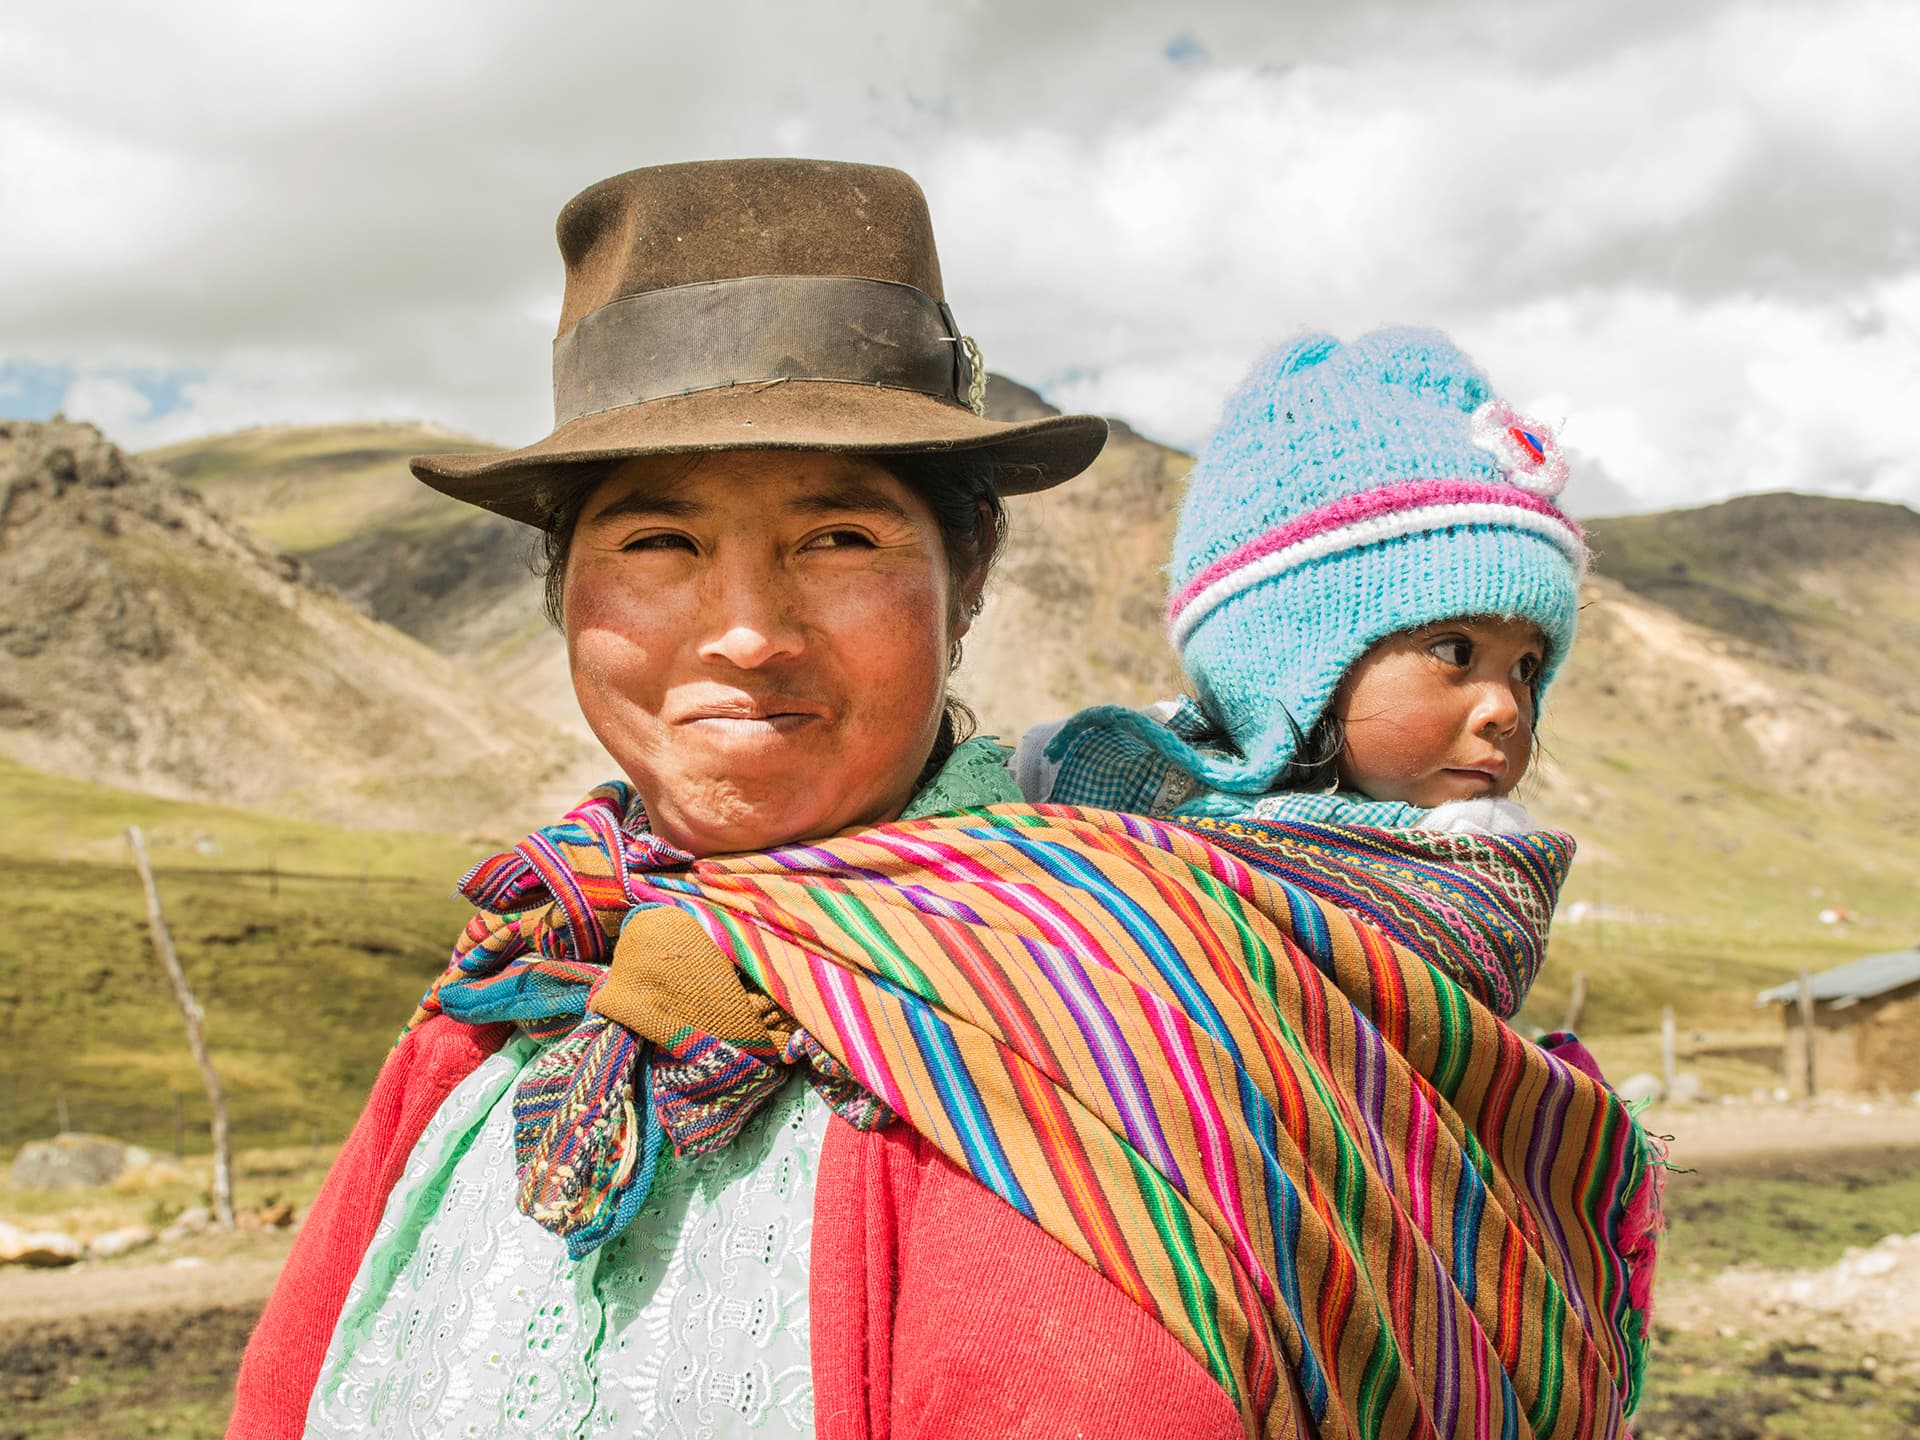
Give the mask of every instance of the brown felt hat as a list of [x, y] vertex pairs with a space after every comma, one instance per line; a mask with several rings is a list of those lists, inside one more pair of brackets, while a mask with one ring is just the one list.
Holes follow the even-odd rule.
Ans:
[[947, 308], [925, 197], [909, 175], [884, 167], [794, 159], [750, 159], [669, 165], [631, 171], [591, 186], [562, 209], [557, 228], [567, 281], [554, 352], [555, 430], [543, 440], [507, 453], [418, 455], [410, 463], [419, 480], [458, 499], [539, 526], [557, 467], [638, 456], [743, 449], [827, 450], [865, 455], [989, 451], [1003, 494], [1047, 489], [1086, 469], [1106, 442], [1107, 422], [1093, 416], [1056, 416], [1016, 423], [989, 422], [980, 411], [986, 376], [976, 345], [961, 333]]

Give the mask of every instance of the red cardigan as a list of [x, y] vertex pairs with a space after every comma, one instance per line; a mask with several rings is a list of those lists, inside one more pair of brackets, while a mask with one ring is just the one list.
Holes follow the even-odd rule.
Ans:
[[[1040, 1440], [1103, 1440], [1167, 1435], [1222, 1440], [1244, 1434], [1235, 1405], [1195, 1359], [1108, 1279], [964, 1173], [908, 1125], [861, 1133], [835, 1117], [826, 1132], [816, 1191], [809, 1282], [816, 1431], [821, 1440], [939, 1440], [1015, 1434]], [[335, 1323], [388, 1197], [424, 1127], [447, 1095], [508, 1038], [508, 1025], [470, 1027], [436, 1015], [394, 1049], [309, 1214], [242, 1360], [228, 1440], [297, 1440]]]

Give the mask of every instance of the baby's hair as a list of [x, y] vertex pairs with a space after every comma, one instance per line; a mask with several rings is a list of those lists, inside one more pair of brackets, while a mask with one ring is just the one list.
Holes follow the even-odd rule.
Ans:
[[1345, 745], [1345, 725], [1336, 715], [1325, 713], [1309, 734], [1303, 735], [1290, 713], [1286, 718], [1296, 740], [1293, 758], [1276, 782], [1276, 790], [1310, 792], [1335, 789], [1338, 782], [1338, 761]]

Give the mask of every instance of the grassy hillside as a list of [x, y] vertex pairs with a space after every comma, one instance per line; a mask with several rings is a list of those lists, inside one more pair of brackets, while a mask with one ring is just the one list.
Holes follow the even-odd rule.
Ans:
[[599, 753], [575, 708], [561, 645], [541, 614], [539, 584], [532, 565], [536, 538], [529, 528], [445, 498], [414, 480], [405, 462], [415, 453], [489, 448], [427, 425], [393, 423], [329, 427], [265, 427], [164, 448], [143, 456], [201, 493], [211, 505], [312, 567], [313, 572], [364, 613], [480, 670], [539, 718]]
[[142, 825], [175, 944], [206, 1016], [206, 1033], [231, 1104], [237, 1143], [253, 1147], [343, 1136], [399, 1026], [448, 953], [467, 912], [451, 895], [454, 882], [489, 847], [442, 836], [334, 829], [60, 779], [0, 759], [0, 865], [32, 911], [9, 954], [10, 982], [0, 988], [0, 1093], [10, 1142], [53, 1133], [62, 1096], [72, 1124], [164, 1150], [173, 1144], [175, 1092], [182, 1097], [190, 1149], [205, 1148], [207, 1104], [169, 988], [150, 947], [142, 893], [124, 835], [127, 824]]
[[[1601, 1034], [1650, 1030], [1663, 1003], [1676, 1004], [1686, 1050], [1701, 1052], [1700, 1069], [1730, 1084], [1766, 1078], [1736, 1060], [1759, 1057], [1780, 1032], [1777, 1012], [1754, 1010], [1752, 994], [1803, 967], [1816, 970], [1920, 938], [1920, 670], [1908, 657], [1920, 652], [1920, 515], [1895, 505], [1769, 494], [1697, 510], [1596, 521], [1590, 526], [1599, 576], [1587, 593], [1580, 641], [1542, 725], [1547, 758], [1531, 796], [1537, 811], [1575, 833], [1583, 843], [1554, 936], [1554, 955], [1530, 1011], [1542, 1020], [1556, 1013], [1576, 968], [1589, 971], [1595, 988], [1586, 1026]], [[1648, 1038], [1600, 1048], [1610, 1065], [1654, 1069], [1655, 1047]], [[1853, 917], [1838, 927], [1820, 920], [1831, 909]]]
[[357, 425], [261, 427], [157, 449], [142, 456], [192, 486], [217, 507], [283, 549], [304, 556], [378, 530], [444, 529], [460, 515], [410, 478], [404, 467], [408, 456], [427, 451], [468, 452], [492, 448], [427, 424], [370, 423]]

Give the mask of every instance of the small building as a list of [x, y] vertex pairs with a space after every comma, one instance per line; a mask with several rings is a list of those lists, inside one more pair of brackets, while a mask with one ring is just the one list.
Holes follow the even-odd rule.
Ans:
[[[1920, 1092], [1920, 945], [1910, 949], [1874, 954], [1811, 976], [1813, 1021], [1811, 1041], [1817, 1091]], [[1802, 1019], [1798, 981], [1763, 991], [1758, 1002], [1783, 1006], [1784, 1056], [1790, 1089], [1805, 1093], [1808, 1038]]]

